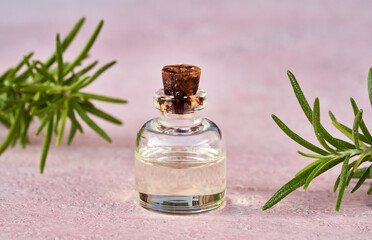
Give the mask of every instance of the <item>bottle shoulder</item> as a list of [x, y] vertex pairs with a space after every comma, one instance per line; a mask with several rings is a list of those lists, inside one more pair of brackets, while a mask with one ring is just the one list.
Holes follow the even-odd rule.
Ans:
[[200, 148], [207, 149], [213, 149], [219, 152], [223, 150], [224, 147], [220, 128], [211, 120], [203, 118], [199, 125], [193, 127], [188, 129], [182, 128], [174, 129], [166, 128], [159, 125], [158, 119], [154, 118], [145, 123], [139, 131], [137, 135], [137, 151], [141, 151], [141, 149], [150, 148], [156, 148], [187, 149], [196, 149]]
[[210, 119], [204, 118], [199, 122], [201, 123], [194, 126], [188, 127], [167, 127], [160, 124], [159, 118], [153, 118], [145, 123], [142, 127], [143, 131], [146, 131], [151, 132], [155, 134], [162, 134], [172, 136], [187, 136], [203, 134], [208, 132], [212, 132], [217, 134], [221, 139], [223, 137], [222, 136], [220, 128], [212, 121]]

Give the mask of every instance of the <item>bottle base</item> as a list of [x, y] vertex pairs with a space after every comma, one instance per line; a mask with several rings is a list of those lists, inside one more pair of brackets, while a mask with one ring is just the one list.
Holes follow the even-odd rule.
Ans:
[[219, 193], [210, 195], [183, 196], [165, 195], [159, 195], [147, 194], [139, 192], [136, 192], [136, 201], [143, 207], [147, 209], [153, 210], [166, 213], [185, 214], [199, 213], [212, 210], [218, 208], [224, 202], [225, 198], [225, 191]]

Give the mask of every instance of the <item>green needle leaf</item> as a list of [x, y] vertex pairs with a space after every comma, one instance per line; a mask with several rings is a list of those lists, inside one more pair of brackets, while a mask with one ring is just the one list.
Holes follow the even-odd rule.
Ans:
[[370, 68], [368, 76], [368, 88], [369, 98], [372, 106], [372, 68]]
[[53, 115], [49, 120], [47, 124], [47, 127], [45, 132], [44, 139], [43, 143], [41, 156], [40, 161], [40, 173], [42, 174], [44, 170], [45, 164], [49, 149], [51, 141], [53, 130], [53, 124], [54, 122]]
[[108, 63], [89, 76], [85, 75], [97, 65], [98, 61], [81, 67], [83, 60], [89, 57], [89, 52], [103, 26], [103, 21], [100, 22], [76, 59], [71, 62], [64, 62], [64, 52], [78, 33], [86, 18], [82, 18], [78, 22], [61, 42], [60, 34], [56, 34], [55, 51], [45, 63], [38, 60], [31, 61], [32, 53], [27, 55], [15, 66], [0, 74], [0, 123], [9, 129], [0, 146], [0, 155], [9, 147], [19, 143], [24, 147], [29, 143], [28, 133], [30, 124], [36, 115], [40, 122], [35, 135], [39, 135], [46, 127], [40, 161], [40, 172], [43, 172], [53, 133], [56, 132], [56, 145], [59, 146], [63, 138], [67, 117], [71, 122], [71, 127], [67, 142], [70, 145], [77, 131], [84, 132], [75, 115], [76, 110], [81, 118], [95, 131], [106, 140], [111, 142], [109, 136], [87, 115], [89, 113], [116, 124], [122, 124], [120, 120], [101, 110], [94, 107], [88, 100], [98, 100], [117, 103], [127, 103], [125, 100], [87, 93], [83, 94], [79, 93], [79, 89], [91, 83], [104, 72], [116, 63], [115, 61]]
[[359, 128], [362, 117], [363, 110], [360, 110], [355, 117], [353, 125], [352, 134], [352, 136], [356, 149], [360, 149], [359, 142]]
[[143, 132], [145, 129], [145, 128], [143, 125], [137, 134], [136, 141], [136, 147], [138, 148], [140, 144], [141, 138], [145, 138], [146, 137], [142, 136]]
[[311, 163], [306, 166], [295, 175], [294, 177], [296, 177], [300, 175], [304, 172], [311, 168], [313, 168], [315, 165], [315, 167], [317, 166], [324, 161], [328, 159], [319, 159]]
[[363, 168], [358, 168], [354, 174], [353, 177], [354, 178], [360, 179], [364, 173], [364, 171], [368, 168], [366, 167], [361, 167]]
[[287, 127], [279, 118], [274, 115], [272, 115], [272, 117], [275, 122], [282, 130], [286, 135], [304, 147], [312, 151], [322, 155], [328, 155], [329, 153], [325, 151], [314, 145], [302, 138]]
[[302, 91], [294, 75], [289, 71], [287, 71], [287, 74], [291, 82], [292, 87], [297, 99], [298, 100], [303, 111], [310, 122], [311, 124], [312, 122], [312, 112], [311, 108]]
[[350, 156], [348, 154], [345, 159], [343, 163], [340, 179], [340, 183], [339, 192], [337, 198], [336, 204], [336, 208], [335, 208], [337, 212], [339, 211], [340, 207], [344, 192], [347, 186], [347, 178], [348, 168]]
[[92, 120], [91, 120], [83, 109], [78, 103], [73, 100], [71, 100], [71, 102], [73, 106], [74, 107], [81, 118], [83, 120], [98, 134], [103, 138], [110, 143], [112, 142], [112, 141], [108, 135]]
[[286, 196], [295, 190], [300, 187], [305, 183], [307, 176], [316, 166], [313, 166], [308, 169], [291, 180], [287, 183], [274, 194], [265, 204], [262, 208], [262, 210], [264, 210], [268, 209], [273, 206]]
[[360, 164], [364, 162], [370, 158], [370, 153], [368, 152], [364, 152], [358, 159], [355, 164], [353, 168], [353, 172], [356, 172], [357, 168], [361, 165]]
[[74, 112], [73, 107], [70, 101], [69, 106], [70, 104], [69, 109], [68, 115], [69, 117], [72, 125], [73, 124], [74, 124], [78, 130], [82, 133], [84, 133], [84, 132], [80, 124], [77, 120]]
[[46, 91], [52, 88], [50, 87], [52, 86], [42, 85], [37, 85], [33, 86], [30, 86], [21, 88], [20, 91], [25, 93], [29, 93], [42, 91]]
[[319, 100], [317, 97], [314, 102], [314, 111], [312, 117], [313, 117], [312, 122], [315, 134], [320, 144], [327, 150], [332, 153], [337, 154], [337, 152], [333, 149], [327, 145], [327, 144], [324, 140], [322, 132], [320, 132], [320, 113]]
[[[312, 123], [313, 119], [312, 112], [311, 108], [302, 91], [296, 79], [293, 74], [289, 71], [287, 71], [290, 81], [296, 97], [299, 103], [310, 123]], [[323, 136], [325, 140], [335, 147], [341, 149], [346, 149], [353, 148], [355, 147], [351, 144], [340, 139], [334, 138], [327, 132], [321, 124], [319, 124], [319, 131]]]
[[124, 104], [128, 102], [127, 100], [115, 98], [105, 96], [89, 93], [79, 92], [80, 95], [87, 99], [92, 99], [102, 101], [114, 103], [124, 103]]
[[16, 67], [10, 70], [9, 73], [6, 74], [7, 77], [14, 77], [15, 75], [27, 62], [34, 54], [34, 52], [32, 52], [30, 53], [23, 58], [21, 62], [18, 63]]
[[[269, 209], [277, 203], [282, 199], [295, 190], [305, 184], [307, 177], [317, 166], [318, 165], [314, 165], [299, 175], [295, 177], [287, 183], [274, 194], [265, 204], [262, 209], [263, 210]], [[345, 159], [341, 158], [336, 161], [332, 161], [331, 164], [328, 165], [320, 171], [318, 173], [316, 177], [320, 175], [338, 164], [344, 160]]]
[[27, 134], [28, 132], [29, 127], [32, 120], [32, 118], [29, 113], [30, 112], [24, 111], [23, 110], [23, 115], [21, 119], [20, 139], [21, 144], [24, 149], [29, 142], [29, 139]]
[[369, 190], [368, 188], [367, 193], [368, 195], [371, 194], [372, 190], [372, 185], [370, 185]]
[[335, 162], [338, 162], [341, 157], [336, 157], [332, 159], [325, 159], [319, 164], [318, 164], [316, 168], [311, 172], [306, 180], [305, 184], [303, 188], [305, 190], [307, 189], [311, 182], [318, 174], [320, 172], [324, 169], [331, 165]]
[[96, 71], [92, 77], [88, 78], [88, 79], [83, 85], [79, 86], [79, 88], [83, 88], [90, 84], [91, 83], [105, 71], [111, 67], [116, 64], [116, 61], [111, 61], [113, 62], [110, 62], [105, 65]]
[[4, 81], [11, 73], [13, 70], [12, 68], [11, 68], [7, 70], [1, 75], [0, 76], [0, 83]]
[[34, 68], [30, 67], [28, 68], [22, 73], [13, 79], [12, 80], [11, 82], [13, 83], [17, 83], [25, 80], [32, 75], [32, 69]]
[[64, 68], [63, 63], [63, 59], [62, 55], [63, 51], [60, 40], [60, 37], [58, 33], [56, 36], [56, 56], [58, 68], [58, 82], [61, 83], [63, 82], [63, 74]]
[[[337, 178], [333, 187], [333, 192], [336, 192], [339, 184], [340, 184], [340, 180], [341, 174], [339, 174]], [[348, 172], [350, 168], [354, 167], [354, 166], [357, 161], [353, 161], [355, 162], [350, 163], [348, 168]], [[351, 177], [352, 177], [355, 175], [353, 174]]]
[[299, 151], [297, 151], [299, 154], [305, 157], [311, 158], [315, 158], [318, 159], [323, 157], [325, 157], [321, 155], [309, 154]]
[[98, 61], [94, 61], [94, 62], [90, 64], [86, 67], [77, 72], [76, 75], [81, 76], [82, 76], [88, 72], [95, 67], [98, 63]]
[[74, 73], [71, 77], [64, 81], [65, 86], [66, 85], [69, 85], [76, 82], [76, 81], [80, 79], [80, 77], [87, 73], [88, 72], [98, 64], [98, 61], [96, 61], [92, 63], [86, 67], [82, 69], [75, 74]]
[[61, 117], [61, 113], [60, 111], [56, 111], [55, 116], [55, 122], [53, 126], [53, 131], [56, 135], [57, 134], [57, 130]]
[[[347, 137], [351, 140], [353, 141], [352, 133], [352, 129], [351, 129], [344, 125], [338, 122], [335, 117], [331, 111], [329, 111], [329, 115], [332, 121], [332, 124], [341, 132]], [[364, 135], [359, 133], [359, 140], [360, 138], [359, 145], [365, 147], [367, 146], [363, 143], [363, 142], [368, 143], [369, 143], [369, 141]], [[362, 142], [360, 141], [364, 141]]]
[[81, 60], [85, 58], [87, 55], [90, 49], [94, 43], [103, 25], [103, 20], [101, 20], [90, 38], [85, 46], [81, 52], [73, 62], [67, 66], [67, 67], [64, 71], [64, 75], [68, 74], [71, 70], [73, 70], [79, 63], [80, 65]]
[[82, 106], [84, 110], [96, 116], [106, 120], [115, 124], [121, 125], [123, 123], [120, 120], [101, 110], [94, 107], [86, 106], [82, 105], [84, 106]]
[[43, 64], [39, 61], [35, 61], [34, 63], [34, 67], [38, 73], [44, 77], [48, 80], [52, 82], [55, 82], [56, 80], [54, 78], [48, 71]]
[[[369, 131], [364, 122], [363, 119], [362, 119], [360, 123], [360, 127], [362, 131], [362, 132], [366, 138], [367, 140], [366, 142], [370, 144], [372, 144], [372, 136]], [[352, 98], [350, 98], [350, 99], [354, 113], [354, 115], [358, 115], [357, 114], [359, 111], [359, 109], [354, 99]]]
[[[63, 51], [65, 51], [73, 40], [81, 28], [85, 20], [85, 18], [81, 18], [67, 35], [63, 41], [62, 42], [62, 47]], [[56, 53], [54, 52], [51, 56], [45, 63], [46, 68], [48, 68], [55, 62], [56, 58]]]
[[38, 128], [35, 134], [37, 136], [39, 135], [49, 121], [51, 117], [52, 117], [54, 113], [53, 112], [49, 112], [51, 113], [46, 114], [42, 119]]
[[12, 125], [11, 124], [8, 118], [0, 114], [0, 122], [7, 128], [8, 128]]
[[73, 139], [76, 133], [77, 129], [77, 127], [75, 123], [73, 122], [71, 122], [71, 126], [70, 131], [67, 142], [68, 146], [70, 146]]
[[364, 171], [363, 175], [362, 175], [357, 183], [353, 189], [352, 188], [351, 194], [353, 193], [360, 188], [360, 186], [364, 183], [368, 176], [372, 166], [371, 164], [370, 167], [366, 168]]
[[65, 107], [62, 112], [61, 117], [60, 125], [58, 130], [57, 135], [56, 145], [57, 147], [59, 146], [62, 139], [65, 127], [66, 120], [68, 115], [68, 103], [69, 102], [65, 101]]
[[0, 146], [0, 155], [4, 152], [11, 143], [13, 140], [17, 130], [18, 130], [21, 114], [23, 109], [23, 105], [19, 106], [18, 105], [16, 112], [14, 120], [5, 138], [2, 142]]
[[[362, 109], [360, 111], [352, 97], [351, 101], [355, 117], [352, 129], [338, 122], [332, 113], [333, 112], [329, 112], [330, 117], [334, 126], [354, 142], [355, 145], [345, 141], [333, 137], [320, 123], [320, 112], [319, 99], [315, 98], [313, 111], [309, 105], [299, 85], [292, 73], [288, 71], [288, 75], [297, 99], [306, 116], [312, 125], [317, 138], [320, 143], [327, 151], [320, 149], [326, 153], [324, 154], [314, 151], [322, 155], [309, 154], [298, 151], [298, 153], [306, 157], [312, 158], [316, 158], [317, 160], [308, 165], [296, 174], [294, 178], [276, 192], [263, 207], [263, 210], [270, 208], [286, 196], [299, 187], [304, 185], [305, 190], [314, 178], [343, 162], [341, 173], [337, 179], [334, 188], [334, 192], [339, 188], [335, 211], [339, 211], [344, 192], [348, 186], [352, 178], [359, 178], [358, 182], [352, 191], [354, 193], [367, 178], [372, 178], [372, 165], [368, 168], [358, 168], [364, 162], [372, 162], [371, 151], [371, 147], [365, 144], [372, 144], [372, 137], [365, 124], [362, 118]], [[273, 114], [273, 119], [283, 131], [295, 141], [306, 147], [308, 142], [293, 132], [277, 118]], [[370, 101], [372, 105], [372, 69], [371, 67], [368, 81]], [[349, 163], [350, 158], [357, 155], [362, 155], [355, 161]], [[372, 191], [372, 184], [367, 192], [369, 195]], [[310, 149], [314, 147], [311, 143]], [[360, 128], [362, 133], [358, 133]], [[332, 145], [334, 148], [330, 147], [328, 144]]]
[[[62, 90], [66, 92], [67, 91], [73, 91], [80, 88], [80, 86], [82, 86], [86, 80], [90, 78], [91, 77], [87, 76], [79, 80], [68, 86], [64, 87], [63, 88]], [[79, 92], [78, 94], [80, 94]]]

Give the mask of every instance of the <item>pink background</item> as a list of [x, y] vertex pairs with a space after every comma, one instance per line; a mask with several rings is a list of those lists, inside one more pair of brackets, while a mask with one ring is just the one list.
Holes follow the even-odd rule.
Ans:
[[[316, 142], [312, 130], [295, 99], [286, 75], [287, 68], [296, 74], [311, 104], [315, 97], [320, 97], [322, 122], [333, 133], [341, 137], [332, 127], [327, 115], [329, 108], [344, 123], [351, 126], [353, 115], [349, 102], [349, 96], [354, 97], [364, 113], [367, 125], [371, 127], [372, 117], [366, 84], [368, 70], [372, 65], [372, 2], [364, 0], [346, 2], [334, 1], [164, 1], [69, 1], [34, 1], [1, 1], [0, 6], [0, 72], [14, 65], [30, 50], [35, 50], [37, 58], [46, 59], [53, 50], [55, 33], [60, 32], [63, 37], [80, 17], [86, 16], [88, 21], [66, 55], [70, 61], [81, 48], [100, 19], [105, 19], [105, 26], [91, 53], [91, 61], [99, 59], [101, 65], [116, 58], [118, 64], [98, 79], [87, 91], [126, 98], [130, 101], [130, 105], [97, 104], [125, 121], [123, 128], [97, 120], [113, 139], [113, 144], [107, 143], [85, 126], [86, 134], [77, 136], [72, 146], [51, 147], [44, 175], [38, 174], [38, 162], [43, 138], [31, 136], [32, 142], [25, 151], [18, 146], [0, 156], [0, 239], [201, 239], [245, 239], [249, 237], [259, 239], [366, 239], [372, 236], [372, 198], [366, 195], [367, 185], [353, 195], [346, 193], [340, 213], [334, 213], [336, 194], [331, 191], [340, 166], [315, 180], [306, 192], [296, 191], [270, 210], [263, 212], [259, 209], [278, 188], [291, 178], [298, 170], [310, 162], [296, 153], [299, 147], [285, 136], [269, 117], [273, 112], [304, 137]], [[227, 140], [228, 154], [228, 198], [223, 208], [209, 213], [190, 216], [165, 215], [144, 210], [134, 203], [134, 162], [133, 155], [136, 133], [143, 123], [158, 114], [152, 105], [152, 93], [161, 86], [161, 69], [164, 64], [188, 63], [202, 67], [201, 87], [208, 91], [208, 106], [203, 113], [221, 127]], [[0, 139], [4, 138], [6, 130], [0, 125]]]

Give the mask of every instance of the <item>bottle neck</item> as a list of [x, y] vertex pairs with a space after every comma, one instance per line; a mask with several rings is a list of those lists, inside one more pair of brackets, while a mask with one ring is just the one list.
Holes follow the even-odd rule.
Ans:
[[163, 126], [163, 127], [177, 129], [183, 129], [185, 130], [193, 128], [201, 124], [203, 117], [202, 119], [201, 111], [196, 111], [192, 113], [182, 114], [171, 114], [166, 112], [160, 111], [159, 117], [158, 120], [159, 124]]

